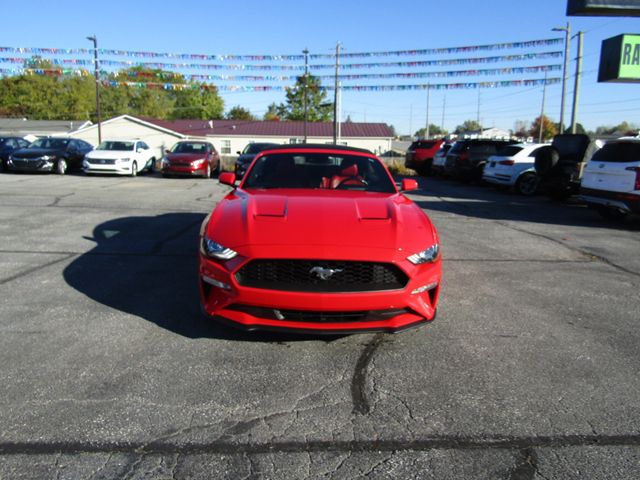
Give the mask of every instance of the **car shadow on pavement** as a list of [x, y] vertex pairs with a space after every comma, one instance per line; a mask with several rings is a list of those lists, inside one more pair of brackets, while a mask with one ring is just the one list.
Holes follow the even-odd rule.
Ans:
[[418, 178], [420, 189], [407, 193], [419, 206], [427, 211], [435, 211], [482, 219], [513, 221], [581, 227], [592, 227], [619, 230], [640, 231], [640, 221], [639, 217], [631, 217], [623, 221], [608, 221], [601, 218], [597, 212], [588, 208], [574, 196], [565, 201], [555, 201], [541, 194], [530, 197], [523, 196], [486, 185], [471, 185], [441, 178]]
[[[72, 287], [96, 302], [109, 307], [144, 319], [172, 332], [190, 338], [214, 338], [228, 340], [270, 342], [284, 342], [315, 339], [304, 335], [286, 335], [267, 332], [245, 332], [222, 325], [208, 318], [200, 311], [197, 281], [199, 228], [206, 215], [198, 213], [169, 213], [153, 216], [125, 217], [105, 222], [95, 227], [90, 238], [86, 238], [95, 242], [95, 247], [74, 260], [63, 272], [64, 279]], [[337, 337], [321, 337], [327, 342]]]

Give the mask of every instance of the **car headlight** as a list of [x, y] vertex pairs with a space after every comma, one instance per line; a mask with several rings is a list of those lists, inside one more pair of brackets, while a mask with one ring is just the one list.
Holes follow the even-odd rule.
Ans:
[[201, 252], [206, 256], [212, 258], [223, 260], [229, 260], [237, 256], [237, 252], [222, 245], [210, 239], [203, 235], [201, 243]]
[[425, 250], [415, 254], [406, 258], [413, 264], [417, 265], [425, 263], [433, 262], [438, 259], [439, 253], [439, 244], [435, 244]]
[[54, 155], [45, 155], [40, 158], [45, 161], [53, 160], [57, 157]]
[[116, 160], [116, 163], [125, 163], [130, 161], [130, 158], [120, 158]]
[[195, 160], [190, 163], [194, 166], [198, 166], [204, 163], [205, 161], [205, 159], [204, 158], [196, 160]]

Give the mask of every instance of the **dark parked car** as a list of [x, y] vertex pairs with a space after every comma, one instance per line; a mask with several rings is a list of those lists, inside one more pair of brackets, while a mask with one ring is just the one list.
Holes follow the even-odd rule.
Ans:
[[587, 134], [561, 134], [554, 137], [550, 146], [542, 148], [536, 152], [535, 161], [535, 170], [540, 179], [540, 189], [553, 198], [564, 199], [579, 191], [583, 170], [589, 160], [598, 149], [598, 145]]
[[84, 157], [87, 153], [93, 149], [92, 145], [82, 140], [77, 139], [54, 137], [36, 139], [29, 147], [20, 149], [15, 151], [11, 154], [7, 163], [8, 169], [14, 171], [37, 172], [54, 172], [60, 174], [64, 174], [69, 170], [81, 170]]
[[497, 152], [506, 146], [517, 143], [515, 140], [472, 139], [471, 139], [456, 141], [447, 154], [447, 157], [444, 170], [445, 175], [465, 181], [478, 180], [482, 178], [483, 169], [489, 157], [497, 154]]
[[0, 172], [3, 172], [7, 170], [7, 164], [9, 157], [12, 152], [21, 148], [25, 148], [29, 146], [30, 142], [21, 137], [3, 136], [0, 139]]
[[418, 140], [412, 143], [406, 153], [405, 160], [405, 167], [413, 169], [419, 174], [425, 176], [430, 174], [434, 157], [444, 142], [443, 138], [438, 140]]
[[259, 152], [268, 148], [280, 145], [276, 143], [250, 143], [244, 147], [242, 152], [237, 152], [239, 156], [235, 164], [235, 173], [237, 178], [242, 178], [244, 175], [248, 167]]

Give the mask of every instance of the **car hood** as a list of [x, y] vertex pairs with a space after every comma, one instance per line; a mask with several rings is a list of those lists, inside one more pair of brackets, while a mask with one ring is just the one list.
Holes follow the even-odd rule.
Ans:
[[64, 150], [57, 149], [23, 148], [24, 149], [15, 150], [13, 153], [14, 156], [22, 158], [35, 158], [40, 157], [46, 155], [52, 156], [61, 155], [64, 153]]
[[166, 158], [167, 158], [169, 162], [173, 163], [182, 164], [186, 164], [198, 160], [202, 159], [206, 157], [206, 153], [172, 153], [170, 154], [166, 154]]
[[289, 245], [306, 246], [336, 246], [370, 248], [390, 250], [404, 250], [411, 254], [423, 250], [437, 241], [436, 233], [429, 219], [419, 207], [401, 194], [327, 190], [291, 190], [279, 189], [249, 192], [237, 188], [221, 201], [213, 212], [207, 227], [207, 235], [224, 246], [235, 249], [245, 246]]
[[131, 150], [121, 150], [123, 151], [115, 150], [93, 150], [85, 155], [86, 157], [91, 158], [110, 159], [114, 159], [125, 158], [133, 156], [135, 152]]

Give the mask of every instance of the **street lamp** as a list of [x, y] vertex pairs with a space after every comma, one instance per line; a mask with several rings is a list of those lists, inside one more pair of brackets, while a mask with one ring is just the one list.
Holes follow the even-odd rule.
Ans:
[[308, 57], [309, 51], [306, 47], [303, 52], [305, 61], [304, 86], [304, 143], [307, 143], [308, 139]]
[[96, 104], [98, 135], [98, 144], [102, 143], [101, 142], [101, 117], [100, 106], [99, 83], [99, 67], [98, 58], [97, 39], [95, 35], [87, 37], [86, 36], [87, 40], [92, 41], [94, 46], [94, 70], [95, 74], [96, 94]]
[[568, 75], [569, 48], [570, 46], [570, 34], [571, 30], [569, 21], [565, 27], [558, 27], [552, 28], [552, 31], [565, 31], [565, 46], [564, 57], [563, 78], [562, 85], [561, 102], [561, 106], [559, 126], [559, 133], [563, 133], [564, 129], [564, 112], [565, 106], [566, 84], [568, 79], [567, 75]]

